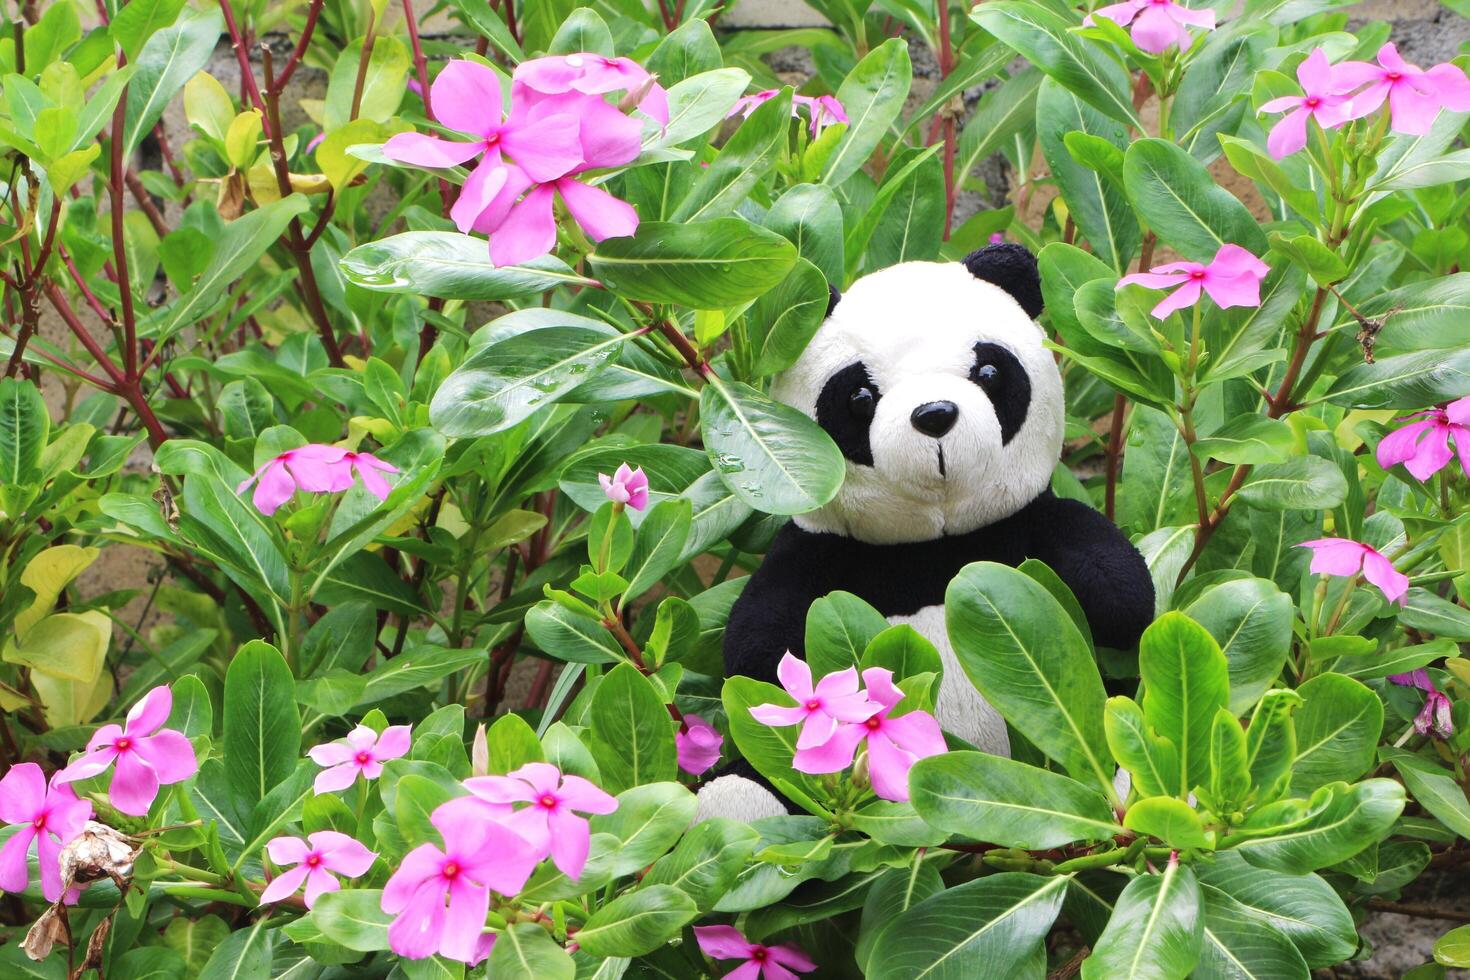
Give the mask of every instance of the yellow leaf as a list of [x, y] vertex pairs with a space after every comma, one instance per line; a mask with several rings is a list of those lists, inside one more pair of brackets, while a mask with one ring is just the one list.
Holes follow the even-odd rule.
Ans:
[[236, 115], [233, 103], [228, 93], [222, 85], [208, 73], [200, 71], [184, 86], [184, 108], [186, 117], [190, 124], [221, 143], [226, 142], [226, 135]]
[[254, 108], [237, 115], [230, 124], [225, 135], [226, 159], [237, 169], [247, 169], [256, 156], [256, 147], [262, 135], [261, 112]]
[[80, 614], [58, 613], [45, 617], [30, 630], [21, 642], [8, 642], [0, 653], [0, 658], [6, 662], [30, 668], [34, 677], [43, 674], [58, 678], [91, 683], [101, 673], [112, 630], [111, 622], [105, 614], [92, 610]]
[[20, 692], [0, 682], [0, 710], [7, 712], [16, 711], [30, 704], [30, 699]]
[[73, 545], [58, 545], [41, 552], [31, 559], [21, 574], [20, 582], [36, 594], [33, 603], [15, 618], [16, 635], [24, 639], [29, 629], [50, 612], [62, 590], [95, 561], [99, 553], [98, 549]]
[[32, 680], [44, 707], [43, 713], [48, 725], [54, 728], [79, 725], [91, 720], [107, 707], [113, 690], [113, 679], [110, 673], [103, 672], [91, 683], [57, 679], [40, 674], [33, 675]]
[[346, 153], [350, 147], [361, 144], [381, 144], [406, 126], [390, 126], [364, 118], [359, 118], [332, 130], [315, 150], [315, 160], [333, 187], [339, 190], [346, 186], [368, 166], [368, 161]]

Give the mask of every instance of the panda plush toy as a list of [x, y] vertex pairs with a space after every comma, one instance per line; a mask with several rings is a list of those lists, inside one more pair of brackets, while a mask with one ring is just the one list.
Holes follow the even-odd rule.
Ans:
[[[1006, 723], [972, 686], [951, 650], [942, 602], [950, 580], [970, 562], [991, 561], [1015, 566], [1032, 557], [1048, 564], [1075, 594], [1099, 645], [1130, 648], [1154, 616], [1154, 588], [1143, 558], [1112, 522], [1088, 505], [1053, 495], [1049, 485], [1064, 439], [1064, 397], [1060, 373], [1035, 321], [1043, 306], [1037, 263], [1026, 247], [995, 243], [956, 263], [908, 262], [866, 275], [841, 296], [832, 289], [828, 316], [796, 363], [773, 380], [772, 396], [810, 415], [831, 436], [846, 458], [846, 478], [835, 500], [783, 526], [731, 612], [724, 640], [725, 673], [776, 682], [776, 666], [787, 650], [802, 657], [806, 616], [812, 601], [837, 589], [856, 594], [895, 623], [909, 623], [937, 647], [946, 667], [937, 697], [937, 719], [947, 731], [988, 752], [1009, 755]], [[746, 763], [739, 762], [700, 791], [701, 813], [752, 818], [787, 812]]]

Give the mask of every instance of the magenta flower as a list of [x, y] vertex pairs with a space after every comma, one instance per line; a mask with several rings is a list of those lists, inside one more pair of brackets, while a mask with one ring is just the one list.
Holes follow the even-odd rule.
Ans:
[[1412, 135], [1427, 135], [1441, 110], [1470, 111], [1470, 80], [1462, 69], [1451, 63], [1440, 64], [1426, 71], [1404, 61], [1393, 43], [1387, 43], [1378, 51], [1377, 64], [1365, 62], [1348, 62], [1334, 68], [1334, 79], [1340, 93], [1352, 92], [1350, 118], [1355, 119], [1369, 115], [1388, 101], [1392, 131]]
[[353, 784], [360, 774], [364, 780], [374, 779], [381, 775], [384, 762], [404, 756], [410, 749], [410, 729], [408, 725], [390, 726], [380, 734], [365, 725], [358, 725], [344, 739], [315, 746], [308, 751], [308, 756], [319, 765], [327, 767], [315, 777], [314, 792], [319, 794], [344, 790]]
[[[585, 865], [590, 847], [590, 824], [576, 813], [606, 814], [615, 811], [618, 805], [616, 799], [582, 777], [562, 774], [557, 766], [533, 761], [504, 776], [471, 777], [463, 783], [479, 803], [489, 804], [493, 809], [485, 812], [487, 816], [513, 831], [527, 842], [537, 863], [549, 854], [557, 868], [574, 880], [579, 877]], [[529, 804], [506, 814], [504, 808], [518, 803]], [[452, 801], [445, 806], [453, 807], [461, 801]]]
[[1310, 548], [1314, 553], [1309, 570], [1315, 574], [1350, 577], [1360, 572], [1367, 581], [1379, 588], [1390, 601], [1402, 603], [1409, 586], [1409, 578], [1395, 569], [1391, 562], [1373, 547], [1349, 539], [1337, 538], [1325, 538], [1302, 543], [1296, 547]]
[[1259, 287], [1270, 268], [1243, 247], [1227, 243], [1221, 247], [1212, 261], [1207, 265], [1194, 262], [1175, 262], [1155, 267], [1147, 273], [1136, 273], [1120, 279], [1119, 286], [1135, 284], [1154, 289], [1178, 288], [1151, 311], [1154, 317], [1163, 320], [1175, 311], [1194, 306], [1203, 294], [1207, 294], [1222, 309], [1240, 306], [1260, 306]]
[[274, 457], [238, 486], [236, 492], [241, 495], [252, 483], [257, 484], [251, 501], [266, 516], [272, 516], [298, 489], [310, 493], [341, 492], [353, 486], [354, 472], [366, 489], [381, 500], [388, 498], [390, 487], [382, 473], [398, 473], [396, 467], [368, 453], [351, 452], [340, 447], [321, 444], [307, 444]]
[[1300, 151], [1307, 145], [1308, 120], [1314, 120], [1325, 130], [1341, 125], [1351, 118], [1351, 99], [1338, 91], [1335, 74], [1324, 49], [1318, 47], [1297, 69], [1297, 78], [1303, 89], [1304, 96], [1290, 96], [1269, 100], [1259, 111], [1269, 113], [1288, 113], [1272, 128], [1266, 144], [1273, 157], [1280, 159]]
[[508, 897], [519, 892], [540, 860], [526, 841], [504, 825], [482, 819], [473, 811], [453, 806], [453, 801], [436, 809], [430, 819], [445, 841], [443, 849], [429, 842], [410, 851], [386, 884], [381, 899], [382, 910], [396, 917], [388, 931], [389, 947], [401, 956], [416, 960], [437, 954], [473, 965], [486, 957], [492, 942], [484, 933], [492, 889]]
[[797, 748], [792, 766], [799, 771], [811, 774], [838, 772], [852, 764], [857, 748], [866, 741], [870, 779], [874, 792], [883, 799], [900, 802], [909, 800], [908, 772], [919, 759], [946, 752], [946, 745], [938, 723], [929, 713], [917, 710], [898, 717], [890, 717], [891, 711], [905, 695], [893, 685], [891, 670], [874, 667], [862, 671], [867, 694], [881, 705], [881, 710], [864, 721], [839, 726], [834, 734], [822, 744], [811, 748]]
[[1192, 26], [1212, 31], [1217, 26], [1214, 10], [1192, 10], [1173, 0], [1126, 0], [1097, 10], [1083, 20], [1083, 26], [1093, 26], [1093, 16], [1102, 16], [1124, 27], [1131, 26], [1130, 35], [1140, 50], [1157, 55], [1176, 45], [1182, 50], [1187, 50], [1193, 41], [1187, 27]]
[[[0, 823], [19, 826], [0, 848], [0, 892], [19, 893], [29, 886], [28, 852], [35, 841], [43, 894], [48, 903], [64, 898], [59, 863], [60, 850], [80, 834], [93, 812], [91, 803], [77, 798], [71, 789], [53, 779], [49, 788], [40, 767], [32, 762], [13, 765], [0, 781]], [[68, 904], [76, 902], [78, 891], [71, 888], [64, 896]]]
[[693, 930], [701, 950], [706, 956], [716, 960], [743, 960], [743, 963], [725, 975], [726, 980], [795, 980], [795, 973], [812, 972], [818, 965], [799, 947], [793, 944], [784, 944], [769, 946], [750, 942], [734, 927], [726, 925], [696, 926]]
[[467, 179], [450, 213], [462, 233], [469, 230], [486, 205], [506, 183], [508, 174], [502, 156], [503, 151], [536, 180], [550, 180], [561, 176], [582, 163], [578, 118], [564, 113], [534, 113], [527, 102], [513, 97], [510, 115], [503, 117], [500, 80], [491, 68], [466, 60], [449, 61], [430, 86], [430, 100], [439, 121], [451, 129], [470, 134], [475, 138], [465, 142], [445, 140], [418, 133], [400, 133], [384, 143], [383, 152], [388, 159], [425, 167], [444, 168], [464, 163], [479, 155], [481, 160]]
[[685, 713], [680, 730], [675, 735], [678, 767], [683, 771], [695, 776], [701, 775], [720, 760], [723, 738], [717, 730], [705, 720], [695, 715]]
[[811, 135], [814, 138], [829, 125], [836, 123], [848, 123], [849, 119], [841, 102], [834, 95], [824, 95], [813, 98], [807, 103], [811, 119], [810, 123]]
[[[793, 118], [801, 118], [801, 109], [805, 108], [810, 119], [810, 131], [813, 138], [829, 125], [839, 122], [848, 124], [849, 120], [842, 103], [833, 95], [815, 96], [792, 95], [791, 114]], [[769, 89], [739, 98], [727, 114], [727, 119], [737, 115], [747, 118], [761, 105], [776, 97], [781, 89]]]
[[813, 748], [822, 745], [832, 738], [840, 723], [865, 722], [884, 707], [860, 692], [856, 667], [830, 673], [813, 686], [810, 666], [787, 651], [779, 663], [777, 673], [784, 689], [798, 703], [793, 707], [765, 704], [750, 707], [750, 713], [759, 721], [771, 727], [784, 727], [799, 724], [803, 726], [796, 742], [797, 750]]
[[515, 70], [513, 77], [515, 82], [538, 95], [559, 95], [571, 92], [596, 95], [625, 90], [638, 98], [638, 109], [665, 127], [669, 118], [667, 93], [643, 67], [625, 57], [608, 57], [588, 52], [543, 57], [521, 63]]
[[627, 463], [622, 463], [617, 469], [612, 477], [599, 473], [598, 479], [607, 498], [616, 503], [625, 504], [635, 510], [642, 511], [648, 506], [648, 479], [642, 468], [630, 469]]
[[[1425, 481], [1448, 464], [1457, 451], [1462, 471], [1470, 477], [1470, 395], [1451, 403], [1446, 408], [1434, 408], [1402, 418], [1397, 421], [1418, 420], [1385, 436], [1377, 446], [1377, 461], [1386, 469], [1401, 462], [1418, 480]], [[1453, 437], [1455, 452], [1449, 447]]]
[[1420, 668], [1408, 673], [1392, 674], [1387, 678], [1396, 685], [1415, 687], [1426, 693], [1426, 702], [1414, 721], [1416, 731], [1421, 735], [1433, 734], [1442, 739], [1448, 739], [1454, 732], [1451, 701], [1436, 687], [1425, 668]]
[[309, 910], [322, 894], [339, 890], [341, 886], [335, 874], [351, 879], [365, 875], [378, 856], [355, 839], [343, 833], [323, 830], [310, 834], [307, 841], [288, 836], [276, 837], [267, 843], [266, 848], [271, 860], [278, 866], [295, 865], [272, 880], [261, 894], [259, 904], [264, 905], [280, 901], [294, 894], [305, 884], [304, 904]]
[[187, 737], [179, 731], [161, 728], [171, 712], [172, 694], [167, 686], [158, 686], [149, 691], [127, 714], [124, 726], [104, 725], [95, 732], [87, 746], [86, 753], [54, 776], [53, 783], [68, 783], [96, 776], [116, 764], [109, 790], [110, 804], [120, 812], [134, 816], [146, 815], [161, 786], [180, 782], [194, 775], [198, 768], [195, 752]]

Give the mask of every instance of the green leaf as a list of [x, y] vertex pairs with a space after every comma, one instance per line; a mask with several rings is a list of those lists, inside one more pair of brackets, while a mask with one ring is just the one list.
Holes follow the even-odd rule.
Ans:
[[1195, 810], [1182, 800], [1162, 796], [1140, 800], [1129, 807], [1123, 824], [1126, 828], [1140, 834], [1156, 838], [1166, 845], [1177, 849], [1196, 848], [1207, 848], [1211, 846], [1205, 835], [1202, 822]]
[[701, 18], [695, 17], [687, 20], [663, 38], [644, 63], [650, 72], [658, 74], [660, 81], [672, 85], [699, 74], [721, 68], [723, 63], [721, 50], [708, 22]]
[[1233, 242], [1258, 255], [1265, 252], [1267, 242], [1258, 222], [1238, 199], [1216, 182], [1202, 164], [1174, 144], [1158, 139], [1141, 139], [1129, 145], [1125, 155], [1125, 187], [1142, 220], [1164, 241], [1185, 257], [1198, 262], [1211, 262], [1222, 245]]
[[388, 949], [387, 929], [392, 917], [381, 911], [381, 891], [376, 889], [351, 889], [327, 893], [320, 896], [307, 916], [286, 927], [288, 936], [294, 936], [296, 930], [309, 925], [332, 942], [357, 952], [370, 952]]
[[[818, 268], [827, 282], [840, 286], [843, 281], [844, 268], [843, 235], [843, 216], [835, 193], [827, 185], [806, 183], [792, 187], [781, 196], [761, 220], [764, 226], [785, 238], [795, 246], [800, 257]], [[797, 274], [798, 264], [790, 275]]]
[[1005, 43], [1068, 90], [1113, 119], [1142, 131], [1143, 127], [1136, 114], [1130, 98], [1131, 86], [1128, 73], [1097, 46], [1078, 37], [1072, 30], [1077, 24], [1030, 0], [993, 0], [972, 11], [971, 19]]
[[612, 792], [647, 783], [674, 779], [677, 773], [674, 731], [666, 705], [650, 680], [630, 664], [622, 664], [609, 671], [593, 693], [590, 712], [591, 746], [606, 788]]
[[1147, 724], [1142, 709], [1128, 697], [1118, 696], [1109, 699], [1105, 708], [1104, 725], [1108, 747], [1120, 765], [1129, 772], [1133, 785], [1142, 796], [1181, 796], [1178, 748], [1169, 740], [1160, 736]]
[[48, 438], [50, 421], [45, 404], [39, 391], [32, 382], [11, 378], [0, 379], [0, 484], [19, 485], [37, 481], [40, 476], [39, 466]]
[[622, 334], [609, 335], [581, 327], [567, 326], [532, 330], [477, 349], [438, 387], [430, 407], [430, 418], [435, 427], [445, 435], [459, 437], [491, 435], [514, 426], [545, 406], [553, 403], [605, 366], [629, 337]]
[[1201, 954], [1203, 924], [1200, 888], [1192, 870], [1171, 860], [1162, 874], [1142, 874], [1130, 881], [1118, 900], [1111, 920], [1082, 966], [1081, 976], [1086, 980], [1142, 980], [1149, 977], [1170, 980], [1191, 974]]
[[643, 886], [663, 884], [674, 886], [691, 898], [701, 910], [711, 909], [733, 883], [753, 853], [760, 835], [747, 824], [724, 818], [712, 818], [697, 823], [682, 836], [674, 850], [659, 859], [643, 879]]
[[1343, 502], [1348, 492], [1347, 482], [1340, 468], [1330, 461], [1317, 456], [1299, 456], [1280, 463], [1256, 467], [1238, 493], [1239, 498], [1253, 507], [1265, 510], [1315, 510], [1335, 507]]
[[1306, 961], [1288, 936], [1224, 893], [1207, 885], [1202, 885], [1204, 924], [1201, 958], [1192, 976], [1204, 980], [1308, 980], [1309, 970]]
[[1266, 693], [1256, 707], [1247, 730], [1247, 760], [1252, 782], [1262, 794], [1262, 801], [1273, 798], [1284, 790], [1285, 779], [1296, 756], [1296, 737], [1292, 714], [1302, 703], [1302, 698], [1293, 690], [1274, 690]]
[[658, 583], [660, 579], [679, 565], [685, 544], [689, 535], [692, 518], [692, 507], [687, 499], [663, 501], [649, 510], [637, 533], [631, 557], [623, 570], [628, 583], [623, 595], [622, 604], [630, 602]]
[[545, 256], [523, 264], [497, 267], [491, 263], [485, 241], [468, 235], [435, 231], [409, 231], [357, 246], [342, 257], [340, 265], [348, 281], [369, 290], [397, 293], [411, 293], [447, 299], [474, 300], [500, 300], [525, 296], [561, 285], [586, 285], [590, 281], [576, 274], [555, 256]]
[[1230, 694], [1228, 708], [1238, 716], [1253, 706], [1277, 678], [1290, 651], [1294, 608], [1291, 598], [1269, 581], [1257, 578], [1244, 578], [1220, 583], [1206, 589], [1184, 609], [1184, 613], [1208, 631], [1220, 645], [1228, 666]]
[[1461, 968], [1470, 967], [1470, 924], [1456, 928], [1438, 938], [1434, 943], [1433, 952], [1435, 962], [1445, 966]]
[[291, 220], [309, 209], [309, 203], [304, 195], [294, 194], [251, 211], [229, 223], [215, 240], [215, 247], [203, 272], [194, 280], [192, 288], [148, 320], [147, 329], [161, 343], [185, 327], [214, 312], [214, 307], [233, 283], [257, 265], [260, 259], [282, 234]]
[[1280, 832], [1240, 841], [1234, 849], [1254, 865], [1292, 874], [1300, 874], [1332, 865], [1351, 857], [1386, 836], [1406, 805], [1404, 787], [1392, 780], [1375, 778], [1350, 786], [1340, 783], [1323, 786], [1312, 795], [1308, 808], [1312, 815], [1302, 822]]
[[1230, 464], [1249, 464], [1278, 463], [1287, 459], [1293, 447], [1294, 437], [1290, 427], [1284, 422], [1258, 415], [1243, 415], [1230, 419], [1214, 432], [1197, 440], [1193, 447], [1194, 453], [1203, 460], [1214, 459]]
[[295, 696], [295, 685], [290, 669], [276, 648], [257, 639], [246, 644], [237, 651], [226, 673], [224, 690], [223, 739], [225, 770], [231, 783], [251, 802], [261, 799], [276, 785], [291, 775], [300, 756], [301, 724]]
[[899, 624], [887, 628], [872, 638], [864, 648], [859, 666], [862, 670], [876, 666], [890, 670], [897, 681], [927, 673], [931, 673], [937, 676], [943, 674], [943, 663], [936, 646], [910, 625]]
[[695, 795], [676, 782], [659, 782], [634, 787], [617, 794], [617, 808], [613, 813], [593, 816], [590, 822], [592, 832], [609, 834], [621, 843], [609, 869], [615, 877], [642, 870], [660, 858], [681, 839], [696, 814], [698, 804]]
[[828, 434], [809, 416], [740, 382], [727, 382], [711, 373], [700, 395], [701, 428], [707, 453], [725, 485], [746, 504], [765, 513], [784, 515], [805, 513], [819, 508], [835, 497], [844, 476], [844, 459]]
[[1003, 872], [967, 882], [927, 898], [895, 917], [874, 940], [866, 974], [872, 980], [965, 980], [976, 977], [1043, 977], [1046, 964], [1044, 940], [1060, 912], [1069, 880], [1066, 876], [1047, 877], [1017, 872]]
[[944, 890], [945, 884], [933, 863], [916, 859], [907, 867], [890, 869], [870, 887], [864, 905], [855, 948], [855, 957], [865, 976], [871, 974], [871, 953], [881, 932], [892, 922], [915, 905]]
[[[223, 18], [217, 9], [187, 11], [170, 26], [152, 34], [143, 45], [136, 58], [130, 59], [136, 67], [128, 87], [123, 136], [124, 157], [130, 157], [146, 134], [160, 119], [165, 109], [189, 80], [207, 64], [224, 29]], [[262, 253], [269, 242], [261, 242]]]
[[1452, 772], [1421, 756], [1396, 748], [1386, 746], [1378, 751], [1384, 760], [1392, 763], [1416, 801], [1448, 828], [1461, 837], [1470, 838], [1470, 805], [1461, 786]]
[[822, 183], [834, 187], [843, 183], [866, 163], [902, 110], [912, 79], [912, 68], [907, 44], [901, 38], [891, 38], [873, 49], [857, 63], [839, 87], [836, 96], [845, 109], [850, 121], [837, 146], [823, 166]]
[[539, 649], [560, 660], [573, 663], [617, 663], [623, 659], [624, 653], [610, 632], [597, 621], [575, 612], [556, 602], [541, 602], [528, 611], [525, 618], [526, 631]]
[[[1365, 317], [1385, 319], [1385, 323], [1377, 338], [1377, 350], [1387, 353], [1408, 353], [1430, 348], [1458, 348], [1464, 345], [1463, 324], [1470, 315], [1470, 273], [1462, 273], [1419, 281], [1365, 299], [1356, 309]], [[1336, 326], [1357, 328], [1357, 323], [1345, 308], [1338, 314]]]
[[1104, 689], [1090, 648], [1062, 606], [1044, 587], [1021, 571], [1000, 564], [982, 562], [966, 566], [947, 588], [945, 605], [947, 630], [958, 660], [972, 682], [991, 705], [1044, 753], [1062, 763], [1072, 775], [1101, 789], [1112, 798], [1113, 767], [1107, 758], [1103, 727]]
[[722, 699], [732, 738], [740, 753], [760, 774], [771, 780], [790, 780], [798, 791], [813, 799], [825, 799], [827, 794], [818, 778], [793, 770], [792, 763], [798, 730], [796, 726], [773, 728], [755, 720], [750, 714], [751, 707], [763, 704], [775, 704], [785, 707], [793, 704], [791, 697], [781, 688], [746, 677], [736, 676], [725, 679], [722, 691]]
[[493, 976], [507, 976], [534, 977], [538, 980], [574, 980], [576, 969], [572, 959], [541, 925], [534, 923], [518, 923], [498, 934], [487, 964], [487, 969]]
[[1205, 629], [1181, 613], [1170, 612], [1159, 618], [1144, 632], [1139, 645], [1139, 667], [1145, 689], [1141, 705], [1148, 725], [1179, 748], [1179, 788], [1186, 790], [1208, 783], [1210, 732], [1216, 712], [1228, 704], [1228, 666], [1215, 641]]
[[273, 930], [266, 928], [267, 920], [263, 916], [251, 926], [234, 932], [217, 947], [198, 975], [197, 980], [254, 980], [268, 977], [276, 934]]
[[1251, 775], [1249, 767], [1249, 750], [1246, 737], [1237, 718], [1227, 709], [1222, 708], [1216, 714], [1211, 732], [1209, 797], [1217, 811], [1236, 809], [1243, 804], [1251, 790]]
[[1080, 841], [1106, 840], [1120, 832], [1107, 799], [1096, 791], [1065, 776], [1005, 758], [978, 752], [960, 751], [919, 760], [909, 774], [913, 807], [926, 822], [945, 831], [1007, 847], [1044, 849]]
[[780, 284], [757, 299], [747, 314], [747, 328], [751, 347], [755, 352], [754, 372], [759, 375], [769, 375], [783, 370], [795, 363], [826, 317], [829, 300], [828, 281], [818, 269], [804, 258], [799, 259]]
[[[489, 751], [487, 773], [494, 775], [506, 774], [528, 763], [546, 761], [541, 744], [534, 731], [524, 719], [511, 712], [496, 719], [485, 735]], [[455, 737], [462, 738], [461, 733], [456, 732]], [[416, 740], [422, 737], [415, 731]]]
[[1425, 406], [1453, 400], [1470, 393], [1470, 346], [1456, 349], [1430, 350], [1378, 358], [1373, 364], [1357, 364], [1340, 374], [1323, 397], [1327, 402], [1352, 408], [1416, 410]]
[[873, 222], [870, 235], [860, 230], [858, 242], [849, 241], [846, 246], [850, 260], [866, 246], [866, 263], [868, 268], [877, 269], [907, 261], [933, 261], [939, 257], [945, 214], [943, 164], [933, 148], [903, 150], [891, 162], [869, 212]]
[[587, 257], [592, 270], [607, 288], [633, 300], [678, 304], [697, 309], [725, 308], [748, 302], [780, 283], [796, 260], [796, 250], [785, 238], [733, 215], [689, 224], [642, 222], [634, 236], [606, 239]]
[[744, 69], [729, 67], [703, 72], [672, 85], [668, 90], [669, 120], [660, 137], [651, 145], [645, 144], [645, 149], [657, 149], [677, 146], [706, 133], [725, 119], [750, 82], [750, 75]]
[[868, 645], [889, 627], [887, 619], [869, 604], [849, 592], [835, 591], [813, 601], [808, 608], [803, 646], [806, 660], [817, 677], [860, 665]]
[[1358, 946], [1357, 931], [1351, 914], [1334, 889], [1316, 874], [1285, 874], [1257, 867], [1231, 852], [1222, 852], [1212, 863], [1200, 865], [1199, 878], [1204, 887], [1207, 906], [1214, 903], [1213, 893], [1217, 892], [1235, 900], [1232, 911], [1243, 911], [1263, 926], [1267, 926], [1288, 936], [1311, 968], [1331, 966], [1351, 956]]
[[410, 53], [406, 45], [391, 33], [384, 32], [375, 37], [365, 71], [361, 67], [363, 39], [351, 40], [341, 48], [330, 75], [322, 111], [324, 130], [329, 132], [347, 124], [352, 115], [355, 100], [357, 104], [357, 117], [382, 123], [395, 114], [403, 98], [406, 77], [410, 67]]
[[1349, 271], [1341, 257], [1311, 235], [1302, 235], [1290, 238], [1280, 233], [1273, 233], [1270, 237], [1271, 248], [1308, 272], [1316, 283], [1325, 287], [1347, 278]]
[[1298, 796], [1309, 796], [1320, 787], [1338, 781], [1351, 782], [1372, 767], [1383, 724], [1383, 705], [1377, 694], [1359, 682], [1339, 674], [1327, 673], [1310, 679], [1296, 691], [1305, 702], [1294, 718], [1297, 753], [1292, 765], [1291, 792]]
[[667, 885], [645, 886], [623, 895], [604, 905], [594, 913], [577, 933], [577, 941], [581, 949], [594, 956], [637, 956], [649, 953], [677, 935], [683, 926], [698, 916], [698, 910], [693, 900], [677, 888]]
[[727, 140], [709, 166], [703, 169], [691, 190], [671, 216], [672, 222], [688, 222], [713, 218], [732, 213], [773, 166], [786, 145], [791, 122], [791, 100], [784, 88], [781, 93], [760, 105]]

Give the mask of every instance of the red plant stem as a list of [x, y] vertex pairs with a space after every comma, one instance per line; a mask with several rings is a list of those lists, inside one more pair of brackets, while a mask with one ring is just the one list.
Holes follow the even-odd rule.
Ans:
[[1106, 467], [1105, 500], [1105, 515], [1110, 521], [1115, 519], [1116, 507], [1116, 492], [1122, 452], [1122, 433], [1127, 401], [1125, 395], [1119, 394], [1115, 396], [1112, 417], [1105, 454]]
[[298, 42], [283, 66], [272, 87], [275, 93], [282, 92], [299, 64], [310, 43], [319, 16], [325, 0], [311, 0]]
[[116, 324], [114, 318], [93, 292], [88, 285], [68, 253], [63, 248], [59, 253], [73, 281], [94, 312], [105, 325], [111, 325]]
[[142, 211], [148, 219], [157, 234], [161, 237], [165, 236], [170, 232], [167, 223], [138, 176], [130, 168], [123, 173], [127, 188]]
[[[123, 136], [125, 125], [128, 86], [124, 85], [114, 111], [111, 132], [110, 172], [109, 183], [111, 228], [123, 330], [124, 334], [122, 356], [126, 379], [136, 382], [138, 374], [136, 323], [124, 232], [125, 205], [123, 199], [125, 183], [123, 153]], [[126, 58], [119, 58], [120, 67]]]
[[163, 122], [160, 120], [154, 127], [153, 132], [158, 143], [161, 155], [169, 169], [176, 186], [183, 187], [186, 182], [185, 177], [174, 159]]
[[[947, 241], [950, 237], [957, 190], [956, 183], [955, 162], [957, 142], [956, 122], [954, 116], [945, 108], [940, 108], [944, 120], [942, 129], [944, 139], [943, 162], [946, 207], [943, 231], [943, 239]], [[937, 5], [939, 28], [939, 41], [938, 60], [942, 85], [951, 73], [954, 63], [949, 6], [950, 0], [938, 0]]]
[[[265, 115], [266, 105], [256, 81], [247, 53], [247, 44], [236, 22], [230, 0], [218, 0], [237, 61], [240, 67], [242, 85], [250, 97], [255, 108]], [[272, 135], [272, 127], [267, 123], [264, 127], [266, 137]]]
[[47, 281], [44, 287], [44, 293], [77, 339], [111, 380], [107, 381], [88, 375], [86, 380], [104, 390], [112, 391], [114, 387], [125, 382], [125, 377], [79, 320], [64, 296], [54, 282]]

